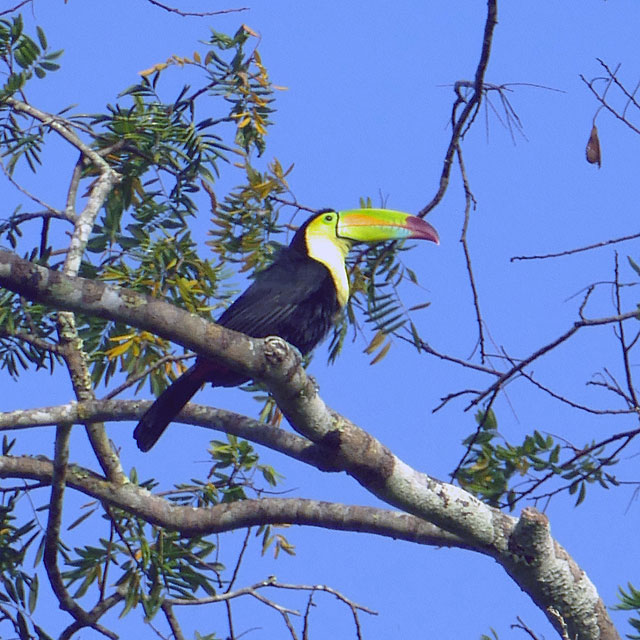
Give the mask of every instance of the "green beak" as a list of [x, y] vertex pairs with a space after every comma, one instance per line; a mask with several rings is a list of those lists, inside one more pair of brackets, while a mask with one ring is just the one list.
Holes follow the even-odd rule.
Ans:
[[373, 243], [410, 238], [428, 240], [439, 244], [439, 237], [437, 232], [429, 223], [418, 217], [402, 212], [383, 209], [369, 209], [344, 210], [338, 213], [337, 235], [342, 238], [357, 242]]

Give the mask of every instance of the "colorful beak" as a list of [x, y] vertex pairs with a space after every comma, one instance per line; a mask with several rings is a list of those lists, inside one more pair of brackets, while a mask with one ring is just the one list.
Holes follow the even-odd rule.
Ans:
[[439, 245], [439, 237], [435, 228], [421, 218], [402, 212], [383, 209], [370, 209], [345, 210], [338, 213], [339, 217], [337, 228], [337, 236], [356, 242], [375, 243], [389, 240], [412, 239], [422, 239], [432, 241]]

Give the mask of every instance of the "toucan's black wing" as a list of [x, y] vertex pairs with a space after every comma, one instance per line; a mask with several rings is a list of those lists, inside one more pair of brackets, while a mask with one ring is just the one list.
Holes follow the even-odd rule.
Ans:
[[218, 319], [218, 324], [253, 337], [280, 336], [298, 348], [303, 354], [309, 352], [326, 334], [332, 325], [339, 308], [334, 284], [328, 270], [320, 263], [289, 247], [281, 251], [276, 260], [270, 267], [257, 275], [255, 280], [249, 287]]
[[[320, 263], [290, 247], [282, 251], [271, 266], [257, 275], [253, 283], [218, 319], [218, 323], [230, 329], [258, 338], [276, 335], [285, 339], [306, 355], [324, 337], [332, 325], [339, 308], [334, 284], [328, 270]], [[229, 369], [224, 365], [215, 361], [199, 357], [194, 365], [168, 387], [163, 392], [143, 416], [134, 432], [139, 448], [147, 452], [155, 443], [169, 424], [205, 381], [217, 386], [235, 386], [247, 381], [246, 377]]]

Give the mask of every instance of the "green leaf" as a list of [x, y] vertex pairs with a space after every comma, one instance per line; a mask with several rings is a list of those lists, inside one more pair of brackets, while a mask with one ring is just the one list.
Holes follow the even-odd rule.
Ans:
[[42, 49], [45, 50], [48, 48], [47, 42], [44, 30], [39, 26], [37, 26], [36, 29], [39, 42]]
[[39, 585], [38, 580], [38, 575], [34, 574], [29, 585], [28, 606], [28, 610], [31, 615], [34, 612], [36, 607], [38, 595], [38, 589]]
[[28, 625], [26, 619], [22, 613], [19, 610], [16, 615], [16, 619], [18, 624], [18, 628], [19, 636], [20, 640], [31, 640], [31, 635], [29, 632]]
[[67, 527], [67, 530], [71, 530], [76, 527], [85, 520], [93, 514], [96, 510], [97, 509], [92, 509], [87, 511], [80, 516], [73, 522]]
[[635, 272], [639, 275], [640, 275], [640, 266], [629, 256], [627, 256], [630, 265]]

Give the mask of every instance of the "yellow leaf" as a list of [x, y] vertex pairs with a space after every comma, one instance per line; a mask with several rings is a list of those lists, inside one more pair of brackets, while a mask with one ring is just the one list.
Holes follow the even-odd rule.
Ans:
[[199, 53], [194, 51], [193, 58], [199, 65], [201, 62], [201, 57]]
[[159, 63], [147, 69], [139, 72], [139, 75], [146, 77], [153, 74], [153, 73], [158, 72], [167, 68], [168, 64], [166, 63]]
[[243, 128], [247, 126], [251, 122], [251, 118], [252, 117], [248, 116], [243, 119], [243, 120], [239, 122], [238, 127], [239, 128]]
[[373, 338], [367, 347], [364, 352], [370, 355], [381, 345], [385, 338], [384, 332], [378, 331]]
[[130, 341], [126, 341], [121, 344], [106, 351], [105, 354], [109, 360], [114, 359], [122, 355], [127, 352], [134, 342]]
[[267, 105], [267, 101], [254, 94], [251, 97], [251, 101], [259, 107], [263, 107]]
[[134, 338], [136, 334], [132, 333], [127, 333], [129, 334], [118, 335], [120, 336], [114, 336], [110, 338], [109, 337], [110, 341], [117, 342], [122, 342], [126, 340], [130, 340]]
[[470, 471], [473, 472], [477, 472], [488, 468], [489, 464], [489, 460], [487, 458], [483, 458], [479, 460], [476, 463], [470, 467]]
[[391, 346], [391, 341], [389, 341], [380, 351], [374, 358], [370, 363], [370, 365], [374, 365], [380, 361], [385, 357], [389, 350]]

